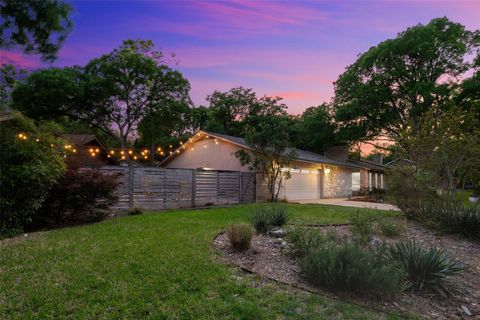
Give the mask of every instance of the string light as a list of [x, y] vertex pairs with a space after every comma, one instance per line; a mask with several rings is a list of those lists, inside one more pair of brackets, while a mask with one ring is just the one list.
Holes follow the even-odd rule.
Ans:
[[128, 153], [129, 154], [131, 155], [133, 152], [132, 150], [129, 150]]
[[180, 152], [181, 151], [177, 150], [176, 153], [179, 154]]
[[114, 155], [115, 153], [114, 149], [113, 151], [112, 149], [110, 152], [111, 155]]

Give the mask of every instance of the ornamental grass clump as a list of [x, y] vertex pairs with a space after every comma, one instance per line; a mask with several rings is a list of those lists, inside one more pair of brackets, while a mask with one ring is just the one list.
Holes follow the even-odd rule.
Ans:
[[397, 266], [387, 259], [384, 248], [365, 248], [352, 243], [342, 244], [343, 245], [332, 244], [319, 247], [308, 252], [305, 257], [301, 258], [299, 262], [301, 270], [313, 285], [325, 287], [336, 290], [346, 290], [358, 292], [364, 292], [380, 294], [396, 292], [400, 291], [403, 277], [403, 273]]
[[480, 207], [467, 207], [459, 205], [455, 207], [450, 208], [439, 211], [438, 216], [438, 220], [442, 229], [446, 232], [456, 234], [473, 239], [480, 240]]
[[242, 251], [247, 250], [250, 246], [251, 241], [253, 233], [251, 226], [242, 222], [241, 224], [236, 224], [230, 225], [227, 231], [227, 235], [230, 242], [232, 246], [235, 250]]
[[283, 205], [272, 205], [274, 206], [263, 207], [259, 207], [255, 209], [250, 218], [250, 221], [258, 234], [263, 234], [267, 233], [269, 226], [276, 226], [280, 227], [286, 224], [288, 220], [289, 216], [287, 206]]
[[466, 267], [453, 260], [446, 254], [444, 250], [432, 247], [428, 250], [423, 249], [416, 241], [407, 241], [394, 244], [390, 247], [389, 254], [393, 261], [397, 262], [406, 273], [406, 278], [405, 289], [410, 289], [416, 291], [420, 291], [433, 290], [441, 293], [448, 292], [447, 286], [450, 278], [462, 272]]

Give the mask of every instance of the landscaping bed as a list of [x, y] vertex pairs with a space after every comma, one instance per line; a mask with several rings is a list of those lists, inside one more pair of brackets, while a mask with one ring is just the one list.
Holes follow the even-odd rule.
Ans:
[[[370, 307], [387, 312], [411, 313], [428, 318], [443, 319], [461, 318], [480, 319], [480, 244], [446, 235], [438, 235], [414, 223], [408, 222], [406, 230], [399, 238], [391, 239], [374, 237], [371, 242], [380, 242], [384, 241], [391, 244], [406, 239], [414, 240], [426, 249], [433, 246], [444, 249], [450, 257], [466, 265], [466, 270], [452, 279], [453, 284], [450, 288], [451, 295], [445, 296], [433, 293], [416, 293], [409, 291], [379, 296], [325, 290], [311, 284], [302, 275], [296, 260], [289, 252], [288, 245], [284, 239], [271, 237], [266, 235], [255, 235], [252, 239], [250, 249], [242, 252], [233, 250], [225, 233], [219, 234], [215, 239], [213, 244], [215, 248], [223, 254], [226, 260], [249, 271], [279, 282], [320, 294], [345, 298], [351, 302]], [[331, 226], [309, 227], [316, 228], [325, 233], [335, 231], [339, 243], [348, 240], [351, 236], [349, 226]]]

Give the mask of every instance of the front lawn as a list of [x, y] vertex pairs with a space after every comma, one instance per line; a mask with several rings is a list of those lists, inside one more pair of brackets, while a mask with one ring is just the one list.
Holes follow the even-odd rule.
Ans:
[[[313, 318], [358, 319], [387, 318], [363, 308], [315, 295], [289, 290], [285, 287], [263, 281], [256, 276], [249, 276], [219, 261], [211, 245], [213, 237], [230, 223], [246, 221], [254, 205], [245, 205], [226, 208], [216, 208], [201, 210], [178, 210], [113, 219], [95, 224], [40, 233], [0, 242], [0, 319], [56, 319], [61, 318], [84, 319], [147, 319], [271, 319], [282, 318], [309, 319]], [[290, 205], [293, 223], [338, 223], [347, 222], [351, 212], [358, 209], [317, 205]], [[369, 214], [381, 216], [388, 212], [361, 209]]]

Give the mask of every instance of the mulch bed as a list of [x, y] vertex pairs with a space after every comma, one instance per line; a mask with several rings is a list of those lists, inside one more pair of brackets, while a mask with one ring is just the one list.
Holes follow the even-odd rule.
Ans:
[[[255, 235], [252, 240], [251, 248], [244, 252], [238, 252], [232, 249], [225, 233], [218, 234], [213, 243], [214, 248], [222, 254], [227, 261], [249, 272], [256, 273], [266, 278], [289, 285], [296, 288], [344, 300], [384, 312], [396, 312], [415, 315], [435, 319], [480, 319], [480, 243], [459, 239], [453, 236], [437, 235], [417, 224], [408, 222], [406, 234], [400, 238], [415, 240], [427, 248], [434, 246], [444, 248], [451, 257], [465, 264], [468, 268], [462, 274], [452, 279], [456, 286], [452, 289], [453, 295], [446, 297], [436, 294], [418, 294], [406, 292], [395, 294], [385, 297], [358, 295], [347, 292], [333, 292], [312, 286], [307, 281], [301, 274], [295, 259], [290, 256], [282, 239], [277, 239], [263, 235]], [[326, 226], [317, 228], [325, 232], [334, 229], [340, 239], [348, 239], [350, 235], [348, 226]], [[401, 239], [384, 239], [388, 242], [393, 242]], [[462, 306], [470, 313], [470, 317], [462, 310]]]

